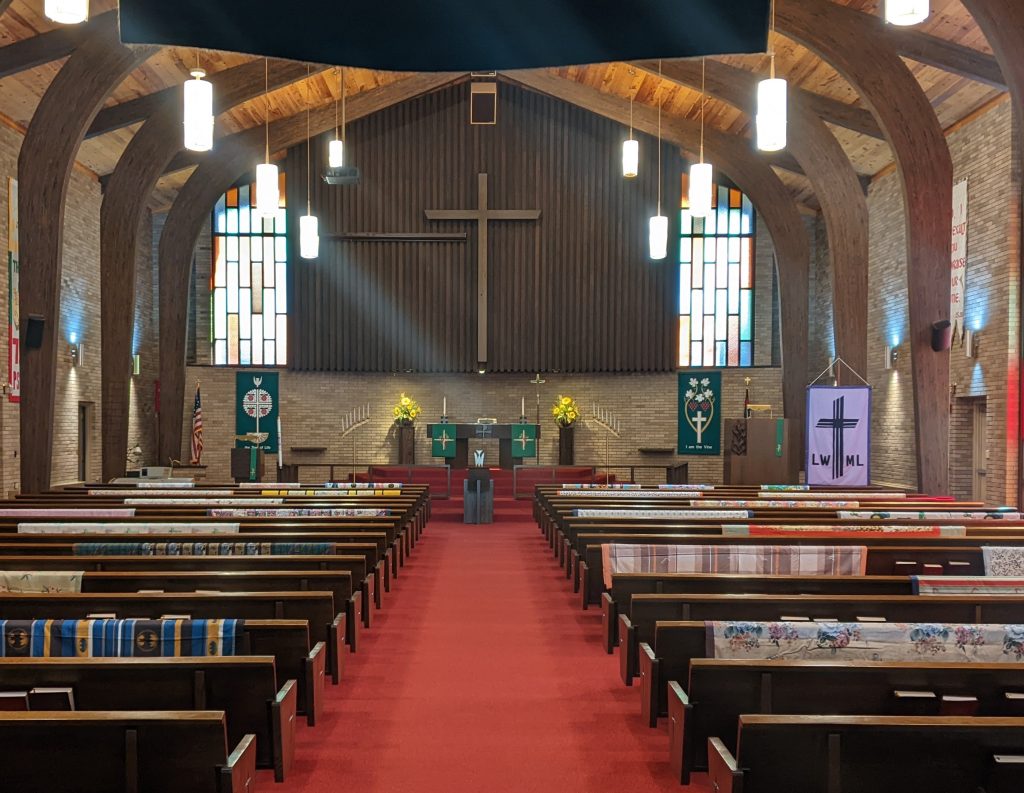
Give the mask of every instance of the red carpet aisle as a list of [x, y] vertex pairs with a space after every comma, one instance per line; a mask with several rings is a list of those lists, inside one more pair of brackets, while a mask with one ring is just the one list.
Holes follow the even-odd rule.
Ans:
[[464, 526], [461, 522], [461, 498], [435, 503], [433, 518], [370, 631], [364, 633], [358, 655], [347, 657], [343, 685], [329, 690], [325, 720], [315, 729], [300, 727], [295, 770], [287, 783], [277, 786], [267, 774], [261, 774], [260, 789], [285, 792], [350, 790], [425, 793], [544, 791], [602, 793], [681, 790], [669, 777], [665, 732], [649, 730], [640, 723], [637, 690], [623, 687], [617, 677], [616, 659], [603, 653], [599, 645], [600, 615], [595, 609], [585, 613], [571, 605], [571, 596], [532, 520], [528, 501], [513, 502], [509, 483], [502, 482], [493, 526]]

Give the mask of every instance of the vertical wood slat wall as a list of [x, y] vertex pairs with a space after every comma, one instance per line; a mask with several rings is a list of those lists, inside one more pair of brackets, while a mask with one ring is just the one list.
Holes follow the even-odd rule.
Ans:
[[[362, 170], [359, 186], [329, 186], [322, 181], [329, 135], [314, 138], [312, 152], [312, 208], [320, 219], [320, 258], [308, 261], [298, 258], [297, 224], [306, 207], [306, 146], [290, 149], [286, 161], [290, 228], [290, 368], [308, 371], [375, 371], [466, 372], [476, 370], [476, 223], [426, 221], [424, 210], [476, 208], [478, 172], [489, 173], [489, 206], [498, 209], [541, 209], [540, 221], [491, 222], [489, 232], [489, 371], [651, 372], [675, 370], [679, 180], [684, 161], [670, 145], [663, 148], [663, 211], [670, 219], [669, 258], [657, 263], [648, 259], [647, 222], [656, 205], [656, 141], [641, 134], [641, 176], [630, 181], [621, 177], [620, 150], [628, 131], [621, 125], [560, 101], [501, 83], [497, 126], [470, 126], [467, 85], [463, 84], [410, 101], [351, 124], [347, 129], [346, 162]], [[467, 242], [379, 242], [331, 240], [325, 235], [344, 232], [468, 232]]]

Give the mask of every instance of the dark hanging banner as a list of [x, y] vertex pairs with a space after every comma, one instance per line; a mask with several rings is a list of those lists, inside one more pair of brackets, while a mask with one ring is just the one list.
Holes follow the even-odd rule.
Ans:
[[527, 68], [707, 55], [764, 52], [766, 48], [770, 0], [513, 0], [397, 0], [385, 3], [349, 2], [342, 0], [306, 0], [292, 13], [278, 0], [251, 0], [245, 4], [226, 0], [120, 0], [121, 37], [124, 43], [172, 45], [226, 50], [301, 61], [403, 71], [464, 71]]

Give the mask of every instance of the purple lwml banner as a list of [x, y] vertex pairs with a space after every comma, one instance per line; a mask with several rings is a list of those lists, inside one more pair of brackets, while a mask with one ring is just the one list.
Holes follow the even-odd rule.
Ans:
[[807, 440], [806, 481], [810, 486], [823, 486], [864, 487], [870, 484], [870, 446], [871, 388], [866, 386], [810, 386], [807, 391]]

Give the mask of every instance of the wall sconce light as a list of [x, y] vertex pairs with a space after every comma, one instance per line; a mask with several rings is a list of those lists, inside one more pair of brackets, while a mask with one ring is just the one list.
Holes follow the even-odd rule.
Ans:
[[69, 354], [71, 365], [73, 367], [77, 367], [82, 364], [84, 356], [84, 346], [78, 340], [76, 334], [72, 333], [70, 337]]
[[966, 358], [976, 358], [978, 354], [978, 347], [979, 341], [978, 336], [978, 332], [970, 329], [965, 329], [963, 335], [963, 349]]
[[133, 376], [139, 376], [141, 372], [141, 355], [137, 353], [132, 356], [132, 372]]
[[898, 360], [898, 348], [887, 344], [884, 349], [884, 370], [891, 370], [895, 368]]

